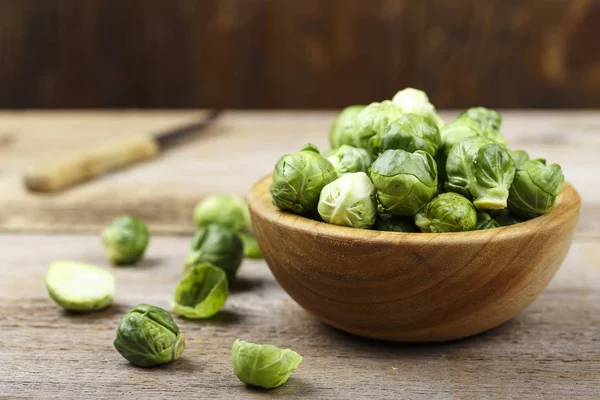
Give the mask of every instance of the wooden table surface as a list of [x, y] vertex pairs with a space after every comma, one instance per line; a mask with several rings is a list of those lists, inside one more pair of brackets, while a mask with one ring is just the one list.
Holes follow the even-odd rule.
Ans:
[[[112, 348], [117, 321], [129, 308], [143, 301], [165, 307], [179, 277], [189, 241], [191, 207], [199, 198], [214, 192], [245, 193], [256, 179], [268, 172], [280, 154], [293, 151], [309, 140], [325, 148], [327, 129], [333, 114], [322, 112], [228, 112], [210, 131], [155, 160], [56, 196], [31, 196], [20, 189], [20, 172], [44, 150], [46, 155], [88, 145], [102, 133], [110, 135], [153, 132], [193, 118], [196, 112], [42, 112], [0, 112], [0, 231], [0, 398], [168, 398], [258, 398], [264, 396], [319, 399], [390, 398], [415, 399], [530, 399], [600, 399], [600, 157], [600, 112], [526, 112], [506, 111], [504, 115], [506, 135], [512, 146], [562, 164], [567, 179], [579, 190], [583, 200], [582, 216], [570, 253], [549, 288], [517, 318], [483, 335], [452, 343], [421, 345], [393, 344], [358, 338], [327, 327], [308, 316], [277, 284], [263, 261], [245, 261], [240, 271], [240, 284], [235, 288], [221, 314], [210, 320], [198, 322], [175, 319], [186, 335], [187, 346], [180, 361], [158, 368], [144, 369], [131, 366]], [[57, 259], [75, 259], [109, 267], [117, 276], [116, 304], [102, 313], [75, 316], [62, 311], [49, 300], [42, 281], [48, 264]], [[233, 375], [230, 359], [231, 344], [236, 338], [294, 348], [304, 356], [304, 361], [286, 385], [270, 392], [247, 388]], [[118, 212], [140, 209], [155, 233], [145, 260], [136, 268], [114, 268], [107, 265], [97, 234], [76, 231], [94, 231]]]

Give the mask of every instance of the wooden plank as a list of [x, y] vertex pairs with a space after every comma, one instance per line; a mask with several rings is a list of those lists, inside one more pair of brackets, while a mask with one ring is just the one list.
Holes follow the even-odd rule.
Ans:
[[325, 108], [368, 102], [392, 96], [395, 91], [410, 85], [426, 90], [439, 107], [464, 107], [478, 103], [496, 107], [600, 107], [600, 61], [596, 38], [600, 37], [600, 1], [488, 0], [393, 0], [309, 0], [297, 1], [265, 0], [208, 0], [198, 1], [132, 0], [124, 1], [76, 0], [45, 1], [33, 0], [0, 0], [0, 88], [0, 107], [20, 108], [95, 107], [111, 108], [170, 107], [285, 108]]
[[[27, 230], [50, 231], [97, 231], [116, 214], [136, 213], [149, 222], [153, 232], [174, 233], [187, 233], [192, 230], [191, 217], [193, 206], [206, 195], [220, 192], [244, 195], [259, 178], [271, 171], [276, 161], [282, 154], [294, 151], [307, 142], [313, 142], [326, 150], [329, 126], [335, 114], [331, 112], [253, 112], [229, 111], [212, 127], [178, 146], [169, 150], [152, 162], [136, 166], [62, 193], [51, 195], [30, 194], [21, 185], [21, 174], [29, 165], [41, 159], [88, 147], [119, 136], [156, 132], [187, 122], [201, 115], [199, 111], [51, 112], [0, 112], [0, 152], [0, 230], [21, 231]], [[584, 200], [578, 236], [600, 236], [600, 191], [595, 183], [600, 172], [600, 111], [506, 111], [502, 113], [504, 117], [504, 132], [513, 148], [526, 148], [533, 155], [561, 164], [567, 178], [578, 190]], [[443, 114], [447, 120], [453, 119], [457, 112], [450, 111]]]
[[[72, 259], [107, 265], [98, 237], [94, 235], [28, 235], [1, 234], [0, 247], [4, 268], [0, 268], [0, 314], [3, 318], [0, 339], [0, 378], [1, 398], [112, 398], [116, 397], [139, 398], [157, 397], [250, 399], [270, 395], [289, 398], [338, 398], [369, 399], [376, 398], [481, 400], [510, 398], [535, 399], [595, 399], [600, 392], [600, 257], [598, 242], [575, 242], [564, 264], [549, 287], [534, 304], [509, 323], [477, 337], [445, 344], [413, 345], [392, 344], [358, 338], [327, 327], [309, 316], [282, 291], [262, 261], [245, 261], [240, 272], [241, 283], [231, 295], [223, 311], [213, 319], [196, 322], [175, 318], [186, 336], [187, 347], [179, 361], [159, 368], [143, 369], [131, 366], [113, 349], [112, 342], [120, 317], [132, 306], [145, 301], [166, 308], [174, 285], [179, 278], [189, 238], [153, 237], [146, 259], [136, 268], [110, 268], [117, 277], [116, 305], [106, 311], [88, 315], [72, 315], [63, 312], [51, 302], [44, 289], [43, 278], [48, 264], [55, 259]], [[304, 361], [286, 385], [269, 393], [244, 387], [233, 375], [230, 360], [230, 348], [236, 338], [291, 347], [304, 355]]]

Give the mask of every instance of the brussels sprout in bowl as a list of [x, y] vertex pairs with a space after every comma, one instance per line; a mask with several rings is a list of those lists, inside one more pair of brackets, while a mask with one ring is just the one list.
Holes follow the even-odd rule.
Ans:
[[[383, 340], [417, 342], [452, 340], [478, 334], [508, 321], [534, 301], [552, 279], [567, 253], [580, 212], [580, 199], [575, 189], [565, 181], [553, 207], [548, 213], [521, 223], [476, 231], [437, 233], [412, 233], [359, 229], [329, 224], [278, 209], [272, 202], [270, 192], [271, 176], [267, 176], [255, 185], [247, 198], [255, 234], [266, 261], [278, 282], [302, 307], [322, 321], [347, 332]], [[490, 212], [490, 216], [501, 226], [500, 213]]]

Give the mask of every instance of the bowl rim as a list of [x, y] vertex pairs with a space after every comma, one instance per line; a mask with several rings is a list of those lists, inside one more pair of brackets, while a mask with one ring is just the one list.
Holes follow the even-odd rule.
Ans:
[[[581, 199], [575, 188], [565, 180], [555, 206], [549, 213], [537, 217], [517, 224], [484, 230], [461, 232], [429, 233], [380, 231], [376, 230], [339, 226], [311, 219], [307, 217], [278, 209], [271, 201], [270, 188], [272, 173], [263, 177], [253, 185], [247, 197], [248, 205], [252, 214], [256, 214], [274, 224], [287, 228], [313, 235], [317, 233], [331, 239], [388, 243], [400, 241], [423, 245], [434, 239], [441, 243], [488, 242], [493, 237], [499, 235], [506, 239], [534, 235], [543, 230], [551, 230], [558, 225], [562, 224], [574, 214], [580, 215]], [[565, 218], [556, 218], [563, 214]]]

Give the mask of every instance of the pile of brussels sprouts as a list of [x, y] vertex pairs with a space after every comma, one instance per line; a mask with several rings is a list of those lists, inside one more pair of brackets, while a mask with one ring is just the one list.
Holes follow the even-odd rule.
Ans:
[[[262, 253], [251, 230], [251, 223], [247, 204], [242, 197], [229, 195], [208, 196], [194, 208], [194, 222], [197, 228], [184, 264], [183, 277], [176, 285], [170, 303], [172, 313], [188, 319], [205, 319], [216, 315], [224, 305], [228, 297], [230, 285], [235, 282], [237, 272], [244, 257], [261, 258]], [[169, 312], [157, 306], [146, 304], [139, 304], [128, 312], [120, 321], [113, 344], [117, 351], [132, 364], [146, 367], [172, 362], [180, 357], [185, 347], [185, 338]], [[96, 311], [109, 307], [113, 302], [115, 291], [115, 278], [108, 270], [94, 265], [71, 261], [57, 261], [50, 265], [45, 281], [50, 298], [66, 310], [80, 312]], [[232, 364], [235, 375], [244, 383], [267, 388], [274, 388], [285, 383], [302, 360], [302, 356], [292, 350], [236, 340], [232, 347]], [[115, 265], [134, 265], [142, 259], [150, 240], [150, 233], [144, 222], [135, 216], [125, 215], [116, 218], [101, 232], [101, 239], [108, 259]]]
[[411, 88], [398, 91], [391, 101], [375, 102], [365, 106], [353, 105], [342, 110], [332, 124], [329, 136], [331, 151], [322, 154], [313, 144], [306, 144], [300, 151], [282, 156], [275, 166], [271, 188], [272, 202], [280, 209], [341, 226], [397, 232], [459, 232], [494, 228], [518, 223], [549, 212], [555, 204], [564, 180], [561, 168], [558, 164], [547, 165], [545, 159], [530, 159], [526, 151], [509, 149], [501, 131], [502, 118], [497, 111], [481, 107], [471, 108], [461, 113], [455, 121], [445, 124], [424, 92]]

